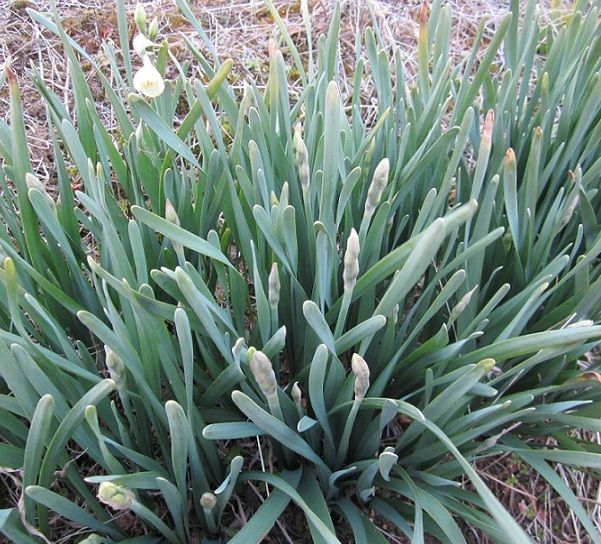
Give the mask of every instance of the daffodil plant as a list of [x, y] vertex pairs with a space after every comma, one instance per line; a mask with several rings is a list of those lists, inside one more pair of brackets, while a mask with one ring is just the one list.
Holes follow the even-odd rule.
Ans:
[[[279, 33], [272, 52], [267, 87], [229, 85], [232, 60], [221, 60], [186, 0], [175, 2], [199, 37], [187, 40], [190, 56], [180, 65], [141, 6], [132, 13], [118, 0], [119, 52], [112, 42], [103, 45], [110, 73], [63, 31], [59, 16], [28, 9], [29, 17], [61, 39], [73, 83], [74, 107], [67, 110], [34, 68], [28, 75], [46, 105], [57, 180], [44, 180], [31, 165], [19, 86], [11, 66], [5, 68], [11, 110], [9, 121], [0, 123], [0, 467], [15, 474], [14, 502], [0, 510], [0, 533], [23, 544], [51, 541], [68, 526], [86, 542], [259, 543], [269, 531], [285, 530], [292, 503], [302, 511], [314, 542], [387, 542], [379, 528], [418, 544], [428, 536], [445, 543], [466, 543], [463, 522], [497, 542], [532, 542], [483, 480], [473, 463], [511, 452], [558, 492], [593, 543], [601, 540], [588, 511], [553, 468], [556, 462], [596, 475], [601, 468], [599, 446], [574, 430], [601, 431], [601, 387], [594, 349], [601, 339], [601, 76], [601, 32], [598, 3], [577, 0], [566, 14], [542, 24], [533, 1], [513, 3], [492, 33], [481, 23], [471, 56], [459, 62], [450, 55], [452, 8], [438, 0], [422, 10], [416, 52], [389, 47], [377, 26], [357, 38], [352, 82], [340, 54], [341, 11], [335, 7], [327, 34], [313, 42], [307, 0], [300, 1], [308, 42], [299, 48], [271, 0], [264, 0]], [[89, 89], [81, 60], [89, 62], [111, 103], [116, 129], [105, 125]], [[407, 73], [407, 56], [416, 54], [417, 74]], [[139, 33], [130, 41], [128, 21], [133, 16]], [[262, 501], [246, 501], [251, 483]], [[167, 62], [175, 66], [173, 80], [164, 78]]]

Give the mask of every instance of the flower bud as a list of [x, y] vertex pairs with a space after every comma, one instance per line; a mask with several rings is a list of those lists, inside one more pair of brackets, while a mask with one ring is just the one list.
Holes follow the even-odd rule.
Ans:
[[453, 323], [465, 309], [469, 304], [471, 300], [473, 294], [478, 286], [476, 286], [462, 297], [457, 304], [452, 310], [449, 319], [449, 323]]
[[587, 371], [577, 377], [577, 380], [582, 381], [595, 381], [599, 383], [601, 383], [601, 374], [595, 371]]
[[134, 500], [134, 496], [131, 490], [123, 486], [115, 484], [109, 481], [104, 481], [100, 483], [97, 496], [100, 501], [115, 510], [126, 510], [131, 508]]
[[364, 217], [370, 218], [381, 201], [382, 195], [388, 182], [389, 170], [389, 158], [384, 158], [376, 167], [371, 183], [369, 187], [365, 206]]
[[262, 351], [253, 351], [250, 363], [250, 367], [254, 377], [265, 396], [269, 399], [275, 397], [277, 394], [277, 383], [275, 373], [273, 369], [272, 364], [268, 357]]
[[308, 189], [310, 181], [309, 158], [307, 148], [301, 136], [301, 128], [298, 123], [295, 127], [293, 143], [295, 150], [296, 161], [302, 188], [304, 193]]
[[202, 494], [200, 499], [200, 503], [203, 509], [208, 510], [212, 510], [216, 506], [217, 502], [217, 498], [212, 492], [206, 492]]
[[291, 396], [296, 405], [300, 407], [301, 405], [302, 397], [302, 393], [297, 381], [292, 385], [291, 392]]
[[359, 272], [359, 262], [360, 244], [358, 235], [354, 227], [351, 231], [347, 241], [347, 245], [344, 257], [344, 266], [343, 275], [344, 291], [352, 291], [356, 283]]
[[427, 26], [430, 13], [430, 9], [427, 0], [424, 0], [420, 8], [419, 15], [418, 14], [420, 29], [421, 27], [425, 27]]
[[105, 353], [106, 355], [105, 362], [111, 378], [115, 383], [118, 391], [123, 391], [127, 386], [126, 369], [122, 360], [110, 347], [105, 345]]
[[159, 25], [158, 18], [154, 17], [148, 27], [148, 35], [150, 39], [150, 40], [154, 40], [157, 38], [159, 31]]
[[148, 53], [148, 49], [153, 48], [156, 44], [141, 33], [139, 33], [133, 38], [132, 45], [134, 50], [140, 57], [144, 58]]
[[147, 97], [154, 98], [160, 96], [163, 92], [165, 88], [165, 84], [161, 75], [152, 63], [148, 55], [145, 55], [143, 59], [143, 67], [135, 73], [133, 80], [134, 88], [140, 93]]
[[354, 391], [355, 395], [355, 400], [361, 401], [365, 397], [370, 385], [369, 376], [370, 378], [370, 372], [369, 367], [364, 359], [358, 354], [356, 353], [352, 355], [351, 364], [352, 370], [355, 375]]
[[242, 347], [244, 346], [245, 340], [245, 339], [241, 337], [236, 340], [231, 350], [235, 360], [239, 362], [241, 354]]
[[180, 227], [180, 221], [177, 212], [172, 204], [169, 199], [166, 199], [165, 204], [165, 219], [174, 224]]
[[496, 364], [496, 363], [495, 359], [491, 358], [487, 358], [478, 362], [477, 365], [484, 369], [485, 373], [487, 373], [493, 370]]
[[481, 144], [490, 149], [492, 140], [492, 133], [494, 126], [494, 121], [495, 117], [494, 114], [494, 110], [490, 109], [487, 113], [484, 125], [482, 132]]
[[584, 319], [586, 320], [580, 320], [570, 324], [565, 328], [571, 328], [588, 327], [593, 326], [594, 322], [592, 320], [588, 320]]
[[268, 298], [270, 307], [274, 310], [277, 309], [280, 297], [280, 293], [281, 287], [279, 278], [278, 267], [277, 263], [273, 262], [271, 270], [268, 280]]
[[146, 27], [147, 19], [145, 10], [143, 5], [138, 2], [135, 7], [134, 18], [135, 23], [138, 29], [142, 33], [146, 33]]
[[507, 168], [515, 168], [516, 159], [515, 154], [512, 148], [509, 148], [505, 154], [504, 161], [504, 167]]
[[95, 533], [93, 533], [79, 542], [79, 544], [100, 544], [104, 542], [104, 538], [99, 535]]

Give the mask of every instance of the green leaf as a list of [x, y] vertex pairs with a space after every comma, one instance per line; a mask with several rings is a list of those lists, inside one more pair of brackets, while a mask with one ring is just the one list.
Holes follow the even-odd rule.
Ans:
[[132, 108], [157, 135], [165, 144], [179, 154], [197, 168], [200, 168], [200, 165], [188, 146], [169, 128], [160, 116], [147, 104], [143, 98], [135, 94], [129, 94], [128, 100]]
[[84, 510], [76, 505], [68, 499], [43, 487], [31, 485], [25, 488], [27, 496], [38, 503], [43, 505], [63, 517], [73, 522], [82, 527], [108, 535], [116, 539], [122, 539], [123, 533], [110, 525], [100, 521]]
[[207, 241], [155, 214], [145, 209], [138, 206], [132, 206], [131, 210], [133, 214], [138, 220], [164, 235], [171, 240], [210, 258], [218, 261], [228, 266], [232, 266], [226, 257], [217, 249]]

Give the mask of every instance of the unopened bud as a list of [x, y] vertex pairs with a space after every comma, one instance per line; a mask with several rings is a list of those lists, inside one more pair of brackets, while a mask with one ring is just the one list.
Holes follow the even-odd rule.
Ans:
[[360, 244], [358, 235], [354, 227], [351, 231], [347, 241], [347, 245], [344, 258], [343, 282], [345, 291], [352, 291], [356, 283], [359, 272], [359, 262]]
[[111, 379], [115, 382], [117, 390], [122, 392], [126, 387], [126, 369], [122, 360], [110, 347], [105, 345], [105, 352], [106, 356], [105, 361]]
[[593, 325], [595, 323], [591, 320], [580, 320], [570, 324], [565, 328], [572, 328], [589, 327]]
[[275, 373], [271, 362], [267, 356], [261, 351], [253, 351], [250, 363], [250, 367], [254, 377], [265, 396], [269, 399], [277, 395], [277, 383]]
[[430, 10], [427, 0], [424, 0], [420, 8], [419, 15], [419, 21], [420, 27], [425, 26], [427, 25], [429, 16]]
[[136, 5], [134, 15], [134, 21], [140, 33], [146, 33], [146, 27], [147, 19], [145, 10], [142, 4], [138, 2]]
[[97, 496], [100, 501], [115, 510], [126, 510], [131, 508], [134, 500], [134, 496], [131, 490], [123, 486], [115, 484], [109, 481], [105, 481], [100, 483]]
[[304, 192], [308, 189], [310, 181], [309, 158], [307, 148], [302, 138], [300, 125], [297, 124], [295, 128], [293, 142], [294, 144], [296, 161], [302, 188]]
[[154, 17], [148, 27], [148, 35], [151, 40], [155, 40], [157, 38], [159, 31], [159, 25], [158, 18]]
[[420, 49], [427, 47], [428, 39], [428, 22], [430, 10], [429, 7], [428, 2], [424, 0], [420, 9], [419, 14], [419, 25], [418, 44]]
[[352, 370], [355, 375], [354, 391], [355, 395], [355, 400], [362, 400], [369, 389], [370, 383], [369, 379], [370, 375], [369, 367], [364, 359], [358, 354], [356, 353], [352, 355], [351, 364]]
[[217, 502], [217, 498], [212, 492], [206, 492], [202, 494], [200, 499], [200, 503], [203, 509], [208, 510], [212, 510], [216, 506]]
[[478, 286], [476, 286], [462, 297], [456, 305], [451, 312], [449, 319], [449, 323], [453, 323], [465, 309], [469, 304], [471, 300], [473, 294]]
[[384, 158], [377, 166], [374, 173], [371, 184], [370, 184], [365, 205], [364, 217], [368, 218], [372, 216], [376, 208], [380, 202], [385, 188], [388, 182], [389, 170], [389, 158]]
[[170, 222], [180, 227], [180, 221], [177, 212], [172, 204], [168, 198], [165, 202], [165, 218]]
[[95, 534], [91, 534], [79, 542], [79, 544], [100, 544], [106, 541], [100, 535], [93, 533]]
[[578, 381], [595, 381], [599, 383], [601, 383], [601, 374], [595, 371], [587, 371], [577, 377]]
[[490, 149], [491, 145], [492, 137], [492, 133], [494, 126], [494, 110], [490, 109], [487, 113], [482, 133], [482, 138], [481, 143]]
[[245, 338], [239, 337], [236, 341], [233, 347], [232, 348], [232, 353], [234, 357], [234, 359], [239, 360], [241, 353], [242, 348], [245, 342]]
[[297, 381], [292, 385], [291, 392], [291, 396], [296, 405], [300, 407], [301, 405], [302, 397], [302, 393]]
[[478, 366], [484, 369], [485, 373], [487, 373], [493, 370], [496, 364], [496, 363], [495, 359], [491, 358], [487, 358], [482, 360], [477, 363]]
[[268, 296], [269, 304], [274, 311], [277, 307], [279, 302], [281, 286], [280, 283], [277, 263], [273, 262], [271, 270], [268, 280]]
[[515, 168], [516, 159], [515, 154], [512, 148], [509, 148], [505, 154], [504, 161], [504, 165], [507, 169], [511, 167]]

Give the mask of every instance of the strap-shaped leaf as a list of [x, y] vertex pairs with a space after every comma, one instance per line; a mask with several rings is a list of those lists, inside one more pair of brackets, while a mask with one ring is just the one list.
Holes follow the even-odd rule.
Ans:
[[294, 451], [312, 462], [326, 473], [330, 473], [329, 469], [318, 454], [311, 448], [307, 442], [281, 421], [260, 407], [249, 397], [240, 391], [234, 391], [232, 394], [232, 399], [236, 405], [248, 418], [265, 432], [274, 438], [285, 447]]
[[165, 144], [183, 157], [196, 167], [200, 168], [198, 161], [190, 149], [173, 131], [156, 112], [147, 104], [143, 98], [135, 94], [130, 94], [128, 100], [132, 108], [157, 135]]
[[134, 216], [140, 221], [171, 240], [210, 258], [219, 261], [226, 265], [231, 266], [231, 264], [227, 258], [209, 242], [159, 216], [145, 209], [138, 206], [132, 206], [131, 210]]
[[241, 476], [241, 480], [254, 480], [263, 481], [270, 484], [290, 497], [303, 511], [309, 523], [313, 524], [326, 544], [341, 544], [332, 529], [327, 526], [313, 509], [302, 497], [296, 489], [281, 477], [273, 474], [254, 471], [250, 471], [245, 473]]
[[28, 497], [38, 503], [43, 505], [63, 517], [72, 521], [82, 527], [108, 535], [116, 539], [121, 539], [124, 533], [107, 523], [102, 522], [66, 498], [41, 486], [31, 485], [26, 488], [25, 491]]
[[[258, 544], [263, 541], [266, 535], [280, 517], [282, 513], [291, 500], [291, 496], [284, 492], [276, 489], [270, 495], [236, 535], [229, 540], [229, 544]], [[303, 471], [299, 469], [293, 472], [286, 472], [282, 473], [282, 477], [294, 488], [298, 485]]]
[[[23, 489], [37, 482], [37, 480], [42, 462], [43, 454], [51, 428], [51, 422], [54, 416], [54, 398], [50, 395], [45, 395], [40, 398], [30, 423], [30, 428], [25, 449], [23, 468]], [[24, 496], [25, 516], [29, 523], [34, 523], [34, 514], [33, 505], [29, 495]]]

